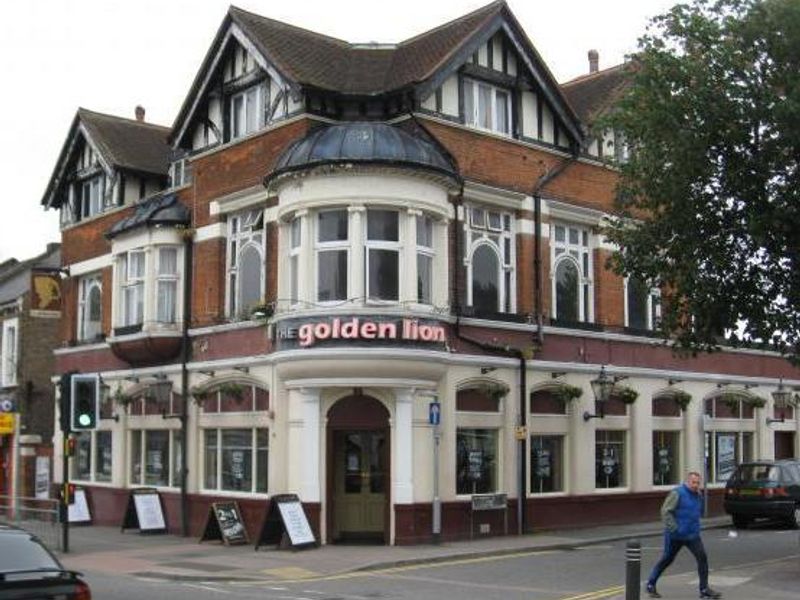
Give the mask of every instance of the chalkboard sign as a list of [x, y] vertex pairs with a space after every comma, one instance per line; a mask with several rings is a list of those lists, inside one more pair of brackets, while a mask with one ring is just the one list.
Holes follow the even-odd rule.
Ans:
[[68, 506], [68, 519], [70, 524], [91, 524], [91, 516], [87, 501], [86, 490], [80, 487], [76, 487], [74, 491], [74, 503]]
[[130, 491], [121, 529], [139, 529], [141, 533], [166, 533], [166, 525], [160, 496], [154, 488], [139, 488]]
[[296, 494], [283, 494], [272, 497], [267, 509], [262, 527], [255, 545], [256, 551], [261, 545], [273, 543], [280, 547], [284, 542], [294, 549], [299, 549], [313, 547], [317, 545], [316, 539], [311, 529], [299, 498]]
[[249, 542], [246, 529], [243, 524], [240, 510], [236, 502], [218, 502], [210, 505], [206, 523], [200, 542], [212, 540], [220, 540], [226, 545], [245, 544]]

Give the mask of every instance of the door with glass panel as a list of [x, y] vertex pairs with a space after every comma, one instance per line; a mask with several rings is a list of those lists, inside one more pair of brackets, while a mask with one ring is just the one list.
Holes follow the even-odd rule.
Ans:
[[334, 539], [338, 541], [371, 541], [382, 542], [384, 538], [388, 468], [387, 436], [384, 430], [369, 430], [365, 431], [334, 431]]

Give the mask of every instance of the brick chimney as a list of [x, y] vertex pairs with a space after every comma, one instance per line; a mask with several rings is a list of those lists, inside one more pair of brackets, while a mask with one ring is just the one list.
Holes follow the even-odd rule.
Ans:
[[135, 115], [136, 121], [140, 122], [144, 122], [145, 116], [145, 109], [142, 105], [137, 105], [135, 108]]
[[589, 69], [589, 74], [598, 72], [599, 68], [599, 54], [596, 49], [592, 49], [588, 51]]

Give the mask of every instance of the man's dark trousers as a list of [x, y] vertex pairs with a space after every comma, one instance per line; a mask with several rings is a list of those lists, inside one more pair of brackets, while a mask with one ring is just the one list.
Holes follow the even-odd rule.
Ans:
[[653, 568], [648, 579], [648, 583], [652, 583], [658, 580], [665, 569], [671, 564], [682, 547], [686, 546], [694, 556], [697, 562], [697, 567], [699, 579], [699, 589], [704, 590], [708, 588], [708, 562], [706, 553], [701, 538], [697, 537], [692, 539], [675, 539], [669, 532], [665, 532], [664, 541], [664, 553], [658, 562]]

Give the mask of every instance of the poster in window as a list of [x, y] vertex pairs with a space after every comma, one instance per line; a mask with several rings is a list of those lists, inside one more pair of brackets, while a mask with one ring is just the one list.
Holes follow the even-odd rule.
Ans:
[[602, 450], [602, 457], [601, 462], [603, 473], [607, 476], [613, 475], [617, 469], [618, 465], [618, 461], [616, 449], [612, 447], [606, 446]]
[[232, 477], [235, 479], [240, 480], [244, 479], [244, 452], [240, 450], [235, 450], [231, 452], [231, 467]]
[[670, 455], [669, 448], [663, 446], [658, 448], [658, 470], [659, 474], [665, 477], [670, 473], [671, 469], [671, 460]]
[[717, 438], [717, 481], [726, 481], [732, 474], [736, 466], [736, 434], [720, 434]]
[[551, 452], [547, 449], [542, 448], [537, 451], [535, 468], [536, 476], [542, 478], [548, 478], [551, 474]]
[[50, 458], [46, 456], [37, 456], [35, 464], [35, 497], [38, 499], [45, 499], [49, 498], [50, 480]]
[[148, 472], [157, 474], [162, 472], [163, 467], [162, 458], [162, 452], [159, 450], [151, 450], [147, 452], [147, 456]]
[[470, 480], [474, 481], [478, 481], [482, 478], [484, 467], [484, 460], [483, 451], [479, 449], [469, 450], [468, 457], [468, 470], [467, 475]]

